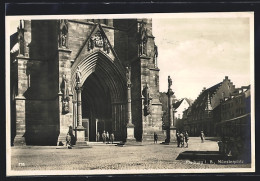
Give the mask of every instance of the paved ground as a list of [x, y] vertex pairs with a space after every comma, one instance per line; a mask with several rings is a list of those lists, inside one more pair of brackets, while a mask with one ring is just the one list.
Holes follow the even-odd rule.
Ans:
[[194, 138], [190, 138], [189, 148], [177, 148], [176, 144], [166, 145], [150, 143], [146, 143], [141, 146], [128, 146], [120, 147], [112, 145], [107, 145], [102, 143], [98, 144], [94, 144], [91, 148], [74, 149], [57, 149], [57, 147], [28, 146], [22, 147], [12, 147], [11, 152], [11, 169], [14, 170], [107, 170], [114, 169], [118, 170], [145, 169], [196, 169], [219, 168], [250, 168], [251, 164], [202, 164], [184, 160], [176, 160], [177, 156], [182, 152], [187, 151], [218, 151], [218, 146], [216, 141], [207, 140], [203, 143], [201, 143], [199, 138]]

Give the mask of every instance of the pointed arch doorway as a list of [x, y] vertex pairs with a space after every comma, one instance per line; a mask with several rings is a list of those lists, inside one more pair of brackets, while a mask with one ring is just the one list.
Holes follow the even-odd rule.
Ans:
[[[83, 127], [84, 125], [84, 121], [89, 122], [84, 126], [88, 129], [86, 131], [86, 135], [89, 141], [95, 141], [97, 132], [101, 135], [104, 130], [109, 133], [114, 132], [116, 140], [125, 140], [126, 136], [126, 121], [127, 123], [126, 114], [126, 82], [125, 78], [124, 69], [119, 62], [114, 62], [105, 54], [101, 50], [90, 55], [81, 61], [76, 64], [72, 66], [72, 86], [75, 87], [75, 75], [76, 69], [79, 65], [81, 71], [82, 77], [82, 83], [83, 87], [82, 94], [82, 111]], [[76, 95], [75, 90], [74, 90], [73, 94]]]

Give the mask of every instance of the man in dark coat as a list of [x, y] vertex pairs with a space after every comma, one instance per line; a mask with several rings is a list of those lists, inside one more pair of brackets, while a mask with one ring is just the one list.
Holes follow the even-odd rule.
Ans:
[[158, 137], [157, 133], [155, 131], [154, 133], [154, 143], [157, 143]]
[[113, 131], [110, 136], [110, 139], [113, 145], [114, 138], [115, 139]]
[[177, 143], [177, 147], [180, 147], [180, 135], [178, 131], [177, 131], [176, 135]]
[[103, 143], [107, 142], [106, 141], [106, 134], [104, 129], [104, 132], [102, 134]]
[[180, 146], [183, 147], [184, 147], [184, 135], [182, 131], [179, 136], [180, 138]]
[[185, 140], [186, 144], [186, 147], [188, 147], [188, 143], [189, 137], [187, 130], [184, 135]]

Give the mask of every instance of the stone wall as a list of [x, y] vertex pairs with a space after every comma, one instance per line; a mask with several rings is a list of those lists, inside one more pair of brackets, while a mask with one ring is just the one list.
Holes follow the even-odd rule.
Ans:
[[140, 82], [141, 82], [141, 78], [140, 76], [141, 70], [140, 65], [140, 61], [136, 61], [132, 63], [131, 74], [132, 85], [131, 89], [132, 105], [132, 121], [135, 126], [135, 138], [140, 141], [141, 139], [142, 141], [142, 108], [143, 110], [142, 103], [142, 97], [140, 89], [141, 90], [142, 90]]
[[14, 140], [14, 145], [22, 145], [26, 143], [28, 145], [56, 145], [58, 133], [58, 124], [59, 120], [58, 113], [58, 86], [58, 81], [57, 60], [55, 56], [57, 56], [57, 21], [44, 21], [34, 20], [30, 21], [26, 20], [24, 23], [24, 46], [25, 54], [17, 56], [17, 87], [16, 108], [16, 119], [15, 128], [16, 136]]

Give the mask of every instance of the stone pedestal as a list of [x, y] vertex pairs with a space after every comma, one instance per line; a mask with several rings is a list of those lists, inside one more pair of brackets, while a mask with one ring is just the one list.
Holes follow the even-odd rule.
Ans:
[[15, 98], [16, 104], [16, 111], [17, 109], [16, 116], [16, 135], [14, 139], [13, 145], [16, 146], [22, 146], [26, 145], [25, 137], [24, 136], [26, 131], [25, 112], [25, 101], [26, 101], [24, 97], [20, 95]]
[[16, 146], [25, 146], [26, 145], [25, 138], [23, 135], [16, 135], [16, 137], [14, 139], [13, 145]]
[[127, 137], [126, 141], [128, 142], [129, 141], [135, 141], [134, 132], [134, 125], [132, 124], [128, 124], [127, 127]]
[[172, 126], [174, 127], [170, 127], [170, 142], [176, 142], [177, 141], [176, 136], [176, 127]]
[[77, 127], [75, 130], [77, 134], [76, 135], [77, 143], [80, 142], [85, 142], [85, 130], [87, 130], [83, 127]]
[[76, 148], [78, 146], [88, 146], [86, 141], [85, 140], [85, 130], [86, 130], [83, 126], [79, 126], [75, 129], [76, 133], [76, 146], [75, 144]]

